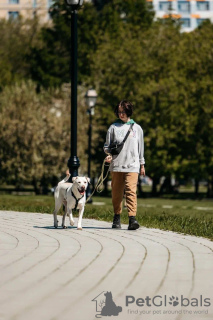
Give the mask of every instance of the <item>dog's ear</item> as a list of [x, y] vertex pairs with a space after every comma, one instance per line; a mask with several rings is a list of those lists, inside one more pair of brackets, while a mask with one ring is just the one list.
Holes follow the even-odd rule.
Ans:
[[86, 179], [90, 185], [90, 178], [88, 177], [86, 177]]
[[77, 176], [72, 178], [72, 182], [73, 182], [79, 177]]

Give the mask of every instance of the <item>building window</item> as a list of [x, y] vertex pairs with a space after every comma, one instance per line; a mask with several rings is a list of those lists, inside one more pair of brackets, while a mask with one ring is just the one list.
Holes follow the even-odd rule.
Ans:
[[206, 2], [202, 1], [198, 1], [197, 4], [197, 9], [200, 11], [205, 11], [209, 10], [209, 2], [205, 1]]
[[179, 12], [187, 12], [185, 13], [190, 12], [190, 3], [187, 1], [182, 1], [178, 2], [178, 8]]
[[34, 8], [38, 7], [37, 6], [37, 0], [32, 0], [33, 9]]
[[9, 4], [19, 4], [19, 0], [9, 0]]
[[19, 12], [17, 11], [9, 11], [8, 14], [9, 19], [17, 19], [19, 15]]
[[170, 2], [159, 2], [159, 10], [162, 11], [168, 11], [171, 5]]
[[181, 18], [180, 21], [182, 25], [183, 28], [189, 28], [191, 26], [191, 22], [189, 18]]
[[197, 19], [197, 26], [199, 26], [206, 20], [208, 19]]

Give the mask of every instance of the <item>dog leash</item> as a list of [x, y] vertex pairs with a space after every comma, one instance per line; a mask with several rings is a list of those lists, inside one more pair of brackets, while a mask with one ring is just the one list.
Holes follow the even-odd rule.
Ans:
[[[88, 198], [86, 201], [86, 203], [89, 201], [95, 192], [96, 190], [99, 194], [100, 193], [103, 191], [104, 187], [103, 183], [106, 179], [108, 175], [109, 171], [110, 164], [108, 165], [105, 164], [105, 158], [102, 165], [102, 167], [101, 174], [99, 178], [98, 179], [97, 183], [92, 193]], [[104, 178], [104, 167], [107, 166], [108, 166], [108, 169], [106, 174]]]

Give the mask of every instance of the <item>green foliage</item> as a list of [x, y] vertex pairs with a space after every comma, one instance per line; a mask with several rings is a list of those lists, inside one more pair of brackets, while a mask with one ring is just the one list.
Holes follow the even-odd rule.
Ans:
[[70, 28], [69, 24], [70, 22], [70, 17], [69, 13], [65, 11], [66, 9], [65, 2], [56, 2], [51, 12], [53, 19], [54, 24], [51, 26], [43, 26], [40, 31], [39, 36], [40, 41], [39, 45], [33, 45], [30, 47], [30, 51], [27, 56], [27, 60], [30, 66], [30, 70], [31, 78], [40, 86], [45, 88], [54, 87], [60, 87], [64, 83], [70, 82]]
[[0, 91], [5, 86], [24, 79], [28, 78], [29, 74], [29, 66], [25, 58], [25, 57], [29, 52], [31, 45], [34, 45], [38, 42], [36, 37], [38, 28], [38, 22], [36, 19], [32, 20], [26, 20], [18, 19], [14, 21], [10, 20], [0, 20], [0, 80]]
[[[19, 186], [27, 183], [33, 184], [37, 191], [39, 184], [48, 185], [48, 184], [55, 185], [62, 175], [64, 178], [67, 165], [67, 161], [70, 155], [70, 86], [64, 87], [60, 90], [44, 91], [42, 88], [39, 94], [36, 93], [36, 84], [30, 81], [29, 82], [5, 88], [1, 94], [0, 99], [0, 116], [2, 120], [0, 124], [0, 158], [1, 182], [10, 183]], [[86, 170], [86, 164], [87, 158], [85, 152], [87, 141], [87, 133], [88, 123], [85, 105], [81, 99], [79, 105], [79, 121], [78, 126], [79, 146], [78, 150], [81, 161], [81, 166], [80, 173], [84, 174]]]
[[[185, 77], [188, 83], [188, 92], [190, 93], [188, 105], [189, 105], [190, 121], [193, 124], [190, 132], [187, 150], [188, 160], [188, 165], [186, 165], [188, 172], [198, 178], [205, 175], [207, 176], [212, 174], [213, 170], [213, 121], [213, 89], [212, 85], [213, 81], [213, 36], [213, 25], [209, 23], [206, 23], [192, 34], [186, 35], [186, 40], [184, 44], [185, 54], [181, 56], [184, 61]], [[191, 146], [189, 151], [189, 145]]]
[[105, 114], [106, 128], [113, 120], [113, 106], [122, 99], [129, 99], [135, 104], [134, 119], [142, 125], [145, 135], [145, 155], [147, 166], [147, 174], [155, 178], [173, 173], [179, 176], [207, 177], [212, 171], [213, 150], [212, 145], [212, 118], [213, 114], [212, 99], [212, 86], [213, 80], [211, 71], [213, 66], [212, 61], [212, 42], [213, 26], [209, 24], [203, 25], [203, 27], [189, 34], [180, 33], [180, 26], [170, 19], [166, 22], [158, 21], [141, 34], [140, 38], [134, 38], [131, 31], [121, 32], [119, 38], [114, 39], [106, 35], [105, 40], [99, 47], [94, 57], [93, 68], [93, 78], [102, 100], [102, 109]]
[[[27, 58], [30, 65], [30, 70], [32, 79], [45, 88], [54, 87], [58, 87], [70, 81], [70, 55], [71, 45], [70, 40], [71, 34], [70, 30], [71, 20], [71, 13], [69, 7], [66, 6], [64, 1], [59, 1], [55, 2], [51, 10], [51, 15], [53, 23], [53, 26], [42, 28], [40, 33], [41, 45], [32, 46], [30, 49], [30, 53]], [[99, 40], [98, 34], [99, 30], [96, 8], [91, 4], [85, 4], [83, 9], [78, 12], [78, 42], [79, 46], [78, 53], [78, 82], [81, 83], [87, 79], [90, 74], [90, 60]]]
[[[66, 154], [64, 150], [66, 143], [63, 138], [63, 121], [61, 121], [60, 114], [66, 110], [57, 110], [50, 93], [42, 91], [40, 95], [36, 94], [36, 86], [31, 82], [20, 84], [12, 87], [6, 87], [2, 93], [0, 98], [1, 114], [2, 121], [0, 125], [1, 163], [1, 178], [8, 182], [10, 181], [15, 184], [22, 184], [28, 182], [36, 183], [45, 177], [57, 177], [61, 170], [59, 164], [65, 160]], [[60, 148], [60, 154], [56, 151]]]
[[[93, 57], [96, 52], [99, 45], [105, 41], [104, 36], [106, 33], [113, 38], [119, 38], [120, 30], [125, 30], [140, 31], [150, 26], [152, 22], [154, 14], [150, 7], [148, 8], [145, 0], [128, 1], [114, 0], [106, 4], [99, 12], [92, 3], [85, 3], [82, 9], [78, 13], [78, 83], [91, 82], [91, 64]], [[70, 61], [70, 32], [71, 14], [70, 9], [66, 6], [64, 1], [58, 0], [54, 4], [51, 10], [51, 14], [53, 21], [53, 26], [48, 28], [46, 27], [42, 28], [40, 35], [42, 42], [41, 46], [32, 46], [28, 58], [32, 79], [42, 86], [47, 87], [58, 86], [69, 81], [70, 77], [69, 69]], [[124, 19], [122, 15], [126, 15]]]
[[[113, 106], [123, 99], [130, 99], [135, 105], [133, 118], [143, 127], [145, 136], [146, 173], [156, 181], [163, 175], [167, 176], [203, 178], [211, 180], [213, 189], [213, 53], [213, 25], [209, 22], [204, 23], [191, 33], [181, 33], [179, 21], [171, 17], [164, 20], [153, 21], [153, 11], [144, 0], [106, 0], [93, 3], [86, 3], [78, 13], [78, 69], [79, 95], [78, 99], [79, 117], [78, 151], [81, 162], [82, 173], [86, 171], [87, 132], [88, 122], [84, 100], [84, 94], [89, 86], [95, 86], [99, 96], [95, 114], [93, 130], [93, 174], [97, 176], [104, 156], [103, 147], [107, 128], [114, 120]], [[1, 163], [2, 180], [10, 175], [12, 181], [19, 183], [35, 179], [39, 180], [58, 175], [67, 159], [67, 150], [69, 143], [69, 123], [70, 98], [68, 92], [52, 89], [70, 81], [70, 27], [71, 13], [63, 1], [57, 0], [52, 8], [52, 25], [39, 27], [37, 21], [0, 21], [0, 88], [3, 92], [0, 98], [0, 112], [4, 119], [0, 125]], [[55, 100], [59, 101], [60, 112], [67, 117], [56, 121], [50, 111]], [[47, 155], [46, 141], [48, 141], [51, 156]], [[35, 82], [22, 83], [22, 81], [30, 78]], [[31, 132], [26, 124], [31, 123]], [[34, 151], [28, 150], [31, 144]], [[35, 129], [42, 134], [34, 133]], [[35, 144], [36, 139], [40, 148]]]
[[124, 1], [120, 0], [111, 0], [105, 5], [101, 12], [103, 26], [105, 26], [104, 30], [111, 30], [111, 34], [117, 30], [116, 28], [118, 24], [124, 24], [126, 28], [133, 32], [132, 37], [136, 36], [136, 31], [142, 31], [150, 27], [153, 21], [154, 15], [154, 11], [152, 10], [152, 6], [143, 0], [128, 0]]

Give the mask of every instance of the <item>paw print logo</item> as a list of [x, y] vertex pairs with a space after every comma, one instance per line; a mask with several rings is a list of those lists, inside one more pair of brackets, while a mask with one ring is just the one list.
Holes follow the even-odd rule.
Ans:
[[178, 297], [175, 298], [173, 295], [171, 298], [170, 296], [170, 300], [169, 304], [175, 306], [177, 306], [179, 304]]

